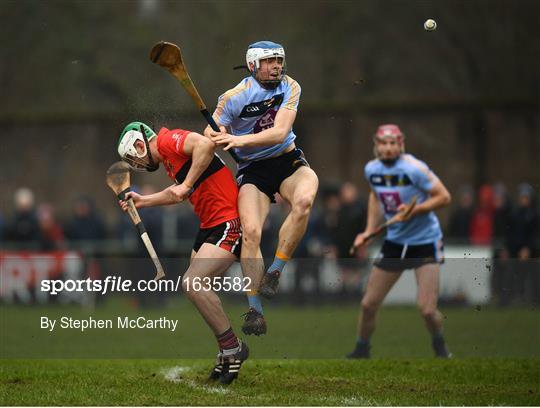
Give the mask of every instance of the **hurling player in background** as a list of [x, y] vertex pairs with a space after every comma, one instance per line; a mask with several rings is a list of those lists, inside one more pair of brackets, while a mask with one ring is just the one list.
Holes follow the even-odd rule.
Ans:
[[[209, 139], [197, 133], [179, 129], [162, 128], [157, 135], [149, 126], [139, 122], [132, 122], [125, 127], [121, 134], [118, 145], [118, 152], [121, 158], [135, 170], [144, 171], [156, 171], [162, 162], [168, 175], [176, 184], [156, 193], [144, 196], [130, 191], [125, 197], [133, 200], [137, 208], [175, 204], [189, 199], [200, 221], [200, 229], [193, 247], [190, 266], [183, 277], [183, 291], [198, 310], [216, 337], [219, 349], [216, 365], [209, 376], [211, 380], [219, 380], [225, 384], [230, 384], [237, 376], [242, 363], [248, 358], [249, 352], [247, 345], [234, 334], [230, 322], [222, 307], [220, 300], [213, 290], [195, 290], [190, 284], [194, 279], [213, 278], [222, 275], [239, 256], [241, 244], [241, 228], [237, 208], [238, 191], [233, 175], [214, 152], [216, 146]], [[127, 212], [127, 201], [119, 201], [123, 210]]]
[[[400, 213], [404, 214], [402, 221], [388, 227], [386, 237], [379, 255], [374, 263], [361, 304], [356, 347], [347, 357], [352, 358], [370, 358], [370, 340], [375, 328], [376, 319], [378, 310], [385, 297], [405, 269], [414, 269], [418, 286], [417, 303], [419, 310], [432, 337], [432, 347], [437, 357], [446, 358], [451, 356], [446, 346], [443, 334], [443, 316], [437, 307], [439, 286], [439, 264], [443, 262], [442, 232], [434, 210], [449, 204], [451, 197], [444, 185], [425, 163], [404, 152], [404, 136], [398, 126], [391, 124], [379, 126], [374, 137], [374, 148], [376, 159], [369, 162], [365, 167], [365, 176], [371, 188], [368, 204], [367, 228], [355, 238], [354, 246], [358, 247], [366, 243], [366, 237], [375, 230], [384, 218], [388, 219]], [[418, 202], [410, 214], [406, 214], [405, 209], [416, 195]]]
[[[237, 86], [220, 96], [213, 116], [222, 132], [215, 132], [208, 126], [204, 134], [226, 150], [232, 149], [242, 159], [238, 166], [237, 180], [239, 187], [239, 211], [243, 229], [243, 241], [241, 257], [243, 273], [257, 283], [261, 281], [258, 292], [247, 293], [251, 309], [245, 320], [243, 331], [247, 334], [261, 334], [266, 331], [261, 304], [258, 295], [271, 299], [277, 292], [281, 273], [305, 233], [310, 213], [318, 188], [318, 178], [307, 162], [302, 151], [294, 145], [296, 137], [293, 128], [301, 93], [300, 85], [286, 74], [285, 53], [282, 45], [269, 41], [259, 41], [249, 46], [246, 55], [247, 67], [251, 75], [243, 79]], [[265, 273], [263, 259], [259, 248], [263, 226], [277, 192], [291, 206], [291, 210], [280, 228], [277, 248], [273, 262]]]

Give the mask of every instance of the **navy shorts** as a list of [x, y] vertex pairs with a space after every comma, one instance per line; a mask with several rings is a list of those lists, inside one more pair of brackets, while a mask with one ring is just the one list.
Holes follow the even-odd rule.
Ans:
[[281, 183], [295, 172], [299, 168], [303, 166], [310, 167], [303, 153], [300, 149], [296, 148], [294, 150], [277, 157], [253, 162], [238, 171], [237, 176], [237, 182], [239, 187], [246, 184], [253, 184], [262, 192], [266, 194], [270, 199], [272, 203], [275, 203], [275, 193], [278, 193]]
[[414, 269], [426, 264], [436, 263], [440, 264], [444, 263], [444, 248], [442, 240], [429, 244], [415, 245], [406, 245], [395, 243], [391, 241], [385, 240], [379, 254], [374, 263], [374, 265], [384, 270], [392, 272], [400, 272], [406, 269]]

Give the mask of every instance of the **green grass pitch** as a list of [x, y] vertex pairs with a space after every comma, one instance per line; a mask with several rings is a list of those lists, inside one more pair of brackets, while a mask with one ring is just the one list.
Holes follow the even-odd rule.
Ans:
[[[446, 338], [455, 358], [445, 361], [432, 358], [428, 335], [416, 310], [408, 307], [386, 307], [382, 309], [373, 343], [373, 359], [368, 361], [348, 361], [341, 357], [353, 347], [357, 310], [356, 305], [349, 304], [302, 308], [279, 305], [267, 305], [268, 335], [257, 338], [247, 337], [252, 355], [243, 367], [238, 380], [228, 387], [205, 382], [216, 351], [215, 340], [191, 305], [184, 301], [173, 302], [166, 310], [135, 311], [122, 301], [113, 301], [91, 313], [69, 306], [39, 308], [2, 306], [1, 312], [2, 363], [0, 367], [0, 405], [324, 405], [540, 405], [540, 326], [537, 310], [522, 308], [505, 309], [441, 308], [446, 317]], [[49, 333], [37, 329], [39, 316], [44, 314], [51, 316], [84, 316], [105, 317], [119, 314], [174, 317], [179, 319], [179, 328], [175, 333], [160, 331], [115, 330], [80, 333], [67, 330]], [[238, 332], [243, 304], [226, 302], [226, 307]]]

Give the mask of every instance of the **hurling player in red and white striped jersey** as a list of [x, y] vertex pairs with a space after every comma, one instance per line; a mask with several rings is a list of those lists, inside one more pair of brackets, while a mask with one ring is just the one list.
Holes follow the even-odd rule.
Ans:
[[[192, 282], [208, 277], [212, 279], [223, 274], [239, 256], [241, 243], [241, 227], [237, 208], [238, 188], [231, 172], [214, 152], [216, 146], [209, 139], [197, 133], [179, 129], [162, 128], [157, 134], [148, 126], [140, 122], [132, 122], [126, 126], [121, 134], [118, 146], [118, 152], [121, 158], [135, 170], [154, 171], [163, 163], [169, 177], [174, 180], [175, 184], [155, 194], [143, 195], [133, 192], [126, 193], [126, 199], [131, 198], [138, 208], [174, 204], [189, 200], [200, 220], [200, 229], [193, 248], [190, 265], [183, 277], [183, 288], [186, 295], [194, 304], [215, 335], [219, 346], [218, 360], [211, 374], [211, 379], [220, 381], [225, 384], [231, 383], [237, 376], [242, 362], [248, 358], [249, 351], [247, 345], [234, 334], [229, 320], [216, 293], [212, 290], [194, 290]], [[127, 211], [127, 201], [119, 201], [123, 210]]]

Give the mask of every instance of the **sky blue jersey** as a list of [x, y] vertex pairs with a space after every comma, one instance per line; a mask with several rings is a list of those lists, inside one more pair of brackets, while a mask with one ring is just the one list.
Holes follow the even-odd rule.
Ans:
[[[264, 88], [251, 76], [244, 79], [235, 87], [219, 97], [217, 106], [213, 116], [218, 125], [229, 127], [232, 135], [239, 136], [257, 133], [274, 126], [274, 122], [277, 111], [281, 108], [290, 109], [296, 111], [299, 103], [301, 91], [300, 85], [290, 77], [286, 76], [277, 88], [270, 90]], [[240, 167], [246, 166], [249, 162], [273, 157], [285, 150], [297, 137], [291, 129], [283, 142], [275, 145], [238, 148], [234, 149], [237, 155], [248, 163], [241, 163]]]
[[[365, 176], [373, 191], [376, 195], [387, 220], [396, 214], [398, 206], [403, 203], [408, 204], [416, 194], [419, 204], [429, 198], [429, 192], [438, 178], [425, 163], [417, 159], [412, 154], [402, 154], [398, 160], [391, 166], [387, 166], [377, 159], [370, 161], [365, 167]], [[412, 217], [408, 222], [392, 224], [387, 230], [387, 240], [404, 245], [418, 245], [436, 242], [442, 238], [442, 233], [438, 219], [433, 211]]]

